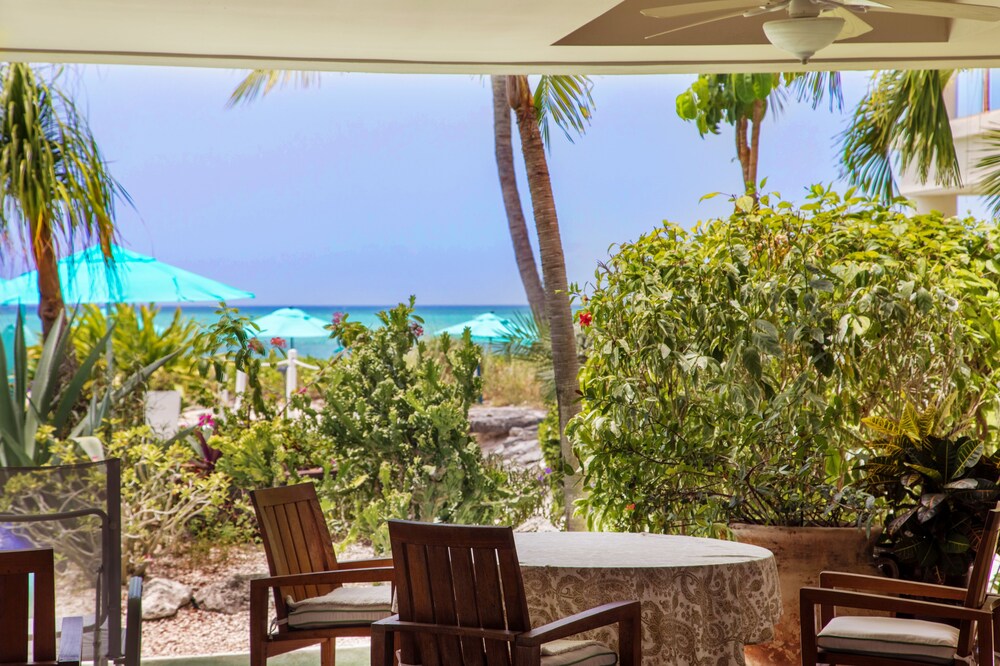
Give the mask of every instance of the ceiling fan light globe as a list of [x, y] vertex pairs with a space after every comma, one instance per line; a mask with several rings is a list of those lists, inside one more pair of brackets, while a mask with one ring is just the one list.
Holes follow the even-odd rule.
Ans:
[[804, 64], [818, 51], [832, 44], [844, 28], [845, 20], [839, 17], [820, 16], [819, 17], [794, 18], [765, 22], [762, 27], [767, 38], [774, 46], [794, 55]]

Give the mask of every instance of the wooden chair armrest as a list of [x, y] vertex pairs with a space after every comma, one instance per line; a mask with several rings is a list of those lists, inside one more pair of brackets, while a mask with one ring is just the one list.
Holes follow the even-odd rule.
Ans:
[[365, 568], [386, 567], [393, 568], [393, 561], [390, 556], [389, 558], [375, 558], [359, 560], [337, 561], [338, 569], [352, 569]]
[[926, 601], [871, 594], [860, 592], [807, 587], [800, 590], [800, 602], [802, 610], [806, 610], [807, 606], [811, 609], [817, 604], [858, 609], [920, 614], [943, 619], [965, 620], [990, 622], [993, 616], [987, 611]]
[[895, 579], [869, 575], [830, 571], [820, 572], [820, 588], [835, 588], [840, 587], [882, 593], [905, 594], [919, 596], [962, 601], [966, 598], [967, 590], [962, 588]]
[[142, 598], [143, 578], [134, 575], [129, 581], [126, 609], [126, 622], [125, 631], [122, 637], [122, 653], [124, 657], [124, 666], [139, 666], [141, 654], [142, 610]]
[[293, 586], [354, 583], [390, 582], [394, 580], [394, 569], [382, 567], [375, 568], [347, 569], [268, 577], [250, 580], [251, 591], [258, 588], [289, 587]]
[[515, 632], [497, 629], [487, 629], [475, 627], [464, 627], [449, 625], [430, 624], [415, 622], [400, 621], [397, 614], [391, 617], [371, 623], [373, 628], [393, 632], [406, 632], [478, 638], [511, 642], [517, 637], [521, 635]]
[[83, 618], [78, 616], [63, 617], [61, 628], [57, 661], [58, 665], [77, 666], [81, 665], [82, 655], [83, 623]]
[[518, 635], [515, 640], [516, 645], [533, 647], [555, 640], [619, 622], [633, 621], [638, 623], [640, 619], [640, 603], [636, 600], [610, 603], [571, 615]]

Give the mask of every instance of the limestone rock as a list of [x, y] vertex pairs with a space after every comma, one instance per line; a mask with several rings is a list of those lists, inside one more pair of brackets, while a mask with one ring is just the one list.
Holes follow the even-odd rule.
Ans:
[[180, 608], [189, 603], [192, 598], [191, 588], [179, 582], [165, 578], [155, 578], [144, 582], [142, 600], [142, 620], [152, 620], [166, 618], [174, 616]]
[[529, 407], [510, 406], [500, 407], [474, 406], [469, 409], [470, 428], [473, 433], [490, 437], [503, 436], [510, 432], [512, 428], [537, 426], [546, 416], [546, 410]]
[[194, 594], [194, 603], [199, 609], [232, 615], [248, 610], [250, 597], [249, 591], [250, 581], [255, 578], [263, 577], [263, 574], [255, 575], [237, 573], [201, 588]]
[[519, 427], [511, 428], [508, 436], [495, 451], [507, 461], [516, 466], [524, 468], [544, 467], [542, 454], [538, 439], [538, 426], [525, 428]]

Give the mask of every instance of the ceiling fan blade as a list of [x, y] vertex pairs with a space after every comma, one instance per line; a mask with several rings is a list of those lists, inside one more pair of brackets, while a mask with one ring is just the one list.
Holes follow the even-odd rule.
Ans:
[[828, 0], [833, 4], [848, 8], [858, 8], [863, 10], [871, 8], [872, 9], [892, 9], [886, 4], [872, 0], [843, 0], [843, 3], [839, 0]]
[[697, 21], [686, 23], [658, 33], [646, 36], [644, 39], [652, 39], [664, 35], [699, 26], [718, 21], [730, 18], [743, 16], [743, 10], [722, 14], [718, 14], [706, 19], [702, 19]]
[[653, 18], [673, 18], [715, 12], [730, 12], [738, 9], [741, 13], [749, 9], [767, 4], [765, 0], [701, 0], [699, 1], [667, 5], [640, 10], [640, 14]]
[[893, 11], [904, 14], [986, 21], [1000, 21], [1000, 7], [983, 5], [967, 4], [960, 4], [946, 0], [880, 0], [881, 4], [887, 5], [891, 9], [883, 9], [875, 7], [870, 7], [870, 11]]
[[762, 7], [755, 7], [743, 13], [743, 16], [747, 17], [751, 17], [783, 10], [787, 9], [789, 2], [780, 2]]
[[853, 12], [844, 8], [838, 8], [823, 13], [822, 16], [832, 16], [844, 19], [845, 23], [843, 28], [834, 41], [845, 40], [855, 38], [873, 30], [873, 27], [859, 17]]

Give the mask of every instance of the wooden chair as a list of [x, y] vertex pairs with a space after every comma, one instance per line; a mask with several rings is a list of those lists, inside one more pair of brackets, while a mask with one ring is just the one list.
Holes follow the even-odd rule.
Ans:
[[[52, 549], [0, 551], [0, 664], [79, 665], [81, 661], [83, 622], [82, 617], [66, 617], [62, 621], [58, 655], [56, 650], [54, 560]], [[32, 625], [33, 661], [28, 660], [29, 574], [34, 574], [34, 599]]]
[[[316, 644], [321, 645], [321, 663], [325, 666], [334, 666], [336, 637], [370, 636], [372, 621], [390, 615], [391, 587], [342, 587], [346, 583], [393, 582], [392, 560], [387, 558], [338, 563], [313, 484], [307, 483], [293, 486], [258, 490], [251, 493], [271, 576], [251, 581], [250, 618], [250, 666], [264, 666], [269, 657]], [[268, 590], [272, 591], [276, 610], [275, 631], [268, 631]]]
[[[991, 568], [1000, 532], [1000, 504], [990, 512], [976, 555], [967, 588], [961, 588], [839, 572], [821, 572], [819, 588], [804, 588], [800, 591], [802, 664], [806, 666], [822, 663], [864, 666], [897, 666], [901, 664], [969, 664], [973, 659], [981, 666], [994, 666], [994, 630], [1000, 626], [994, 615], [1000, 607], [1000, 598], [987, 596]], [[890, 612], [890, 617], [835, 616], [835, 607]], [[894, 614], [905, 614], [923, 619], [898, 618]], [[815, 608], [820, 605], [819, 626], [816, 622]], [[890, 595], [907, 595], [911, 599]]]
[[[390, 537], [395, 565], [398, 615], [372, 624], [372, 666], [392, 666], [394, 654], [392, 637], [400, 635], [399, 663], [426, 666], [522, 666], [571, 662], [583, 666], [619, 663], [623, 666], [638, 666], [641, 662], [641, 622], [639, 601], [626, 601], [606, 604], [532, 630], [512, 530], [508, 527], [477, 527], [390, 521]], [[569, 651], [545, 657], [544, 644], [615, 623], [619, 624], [619, 656], [605, 647], [591, 645], [578, 652], [561, 640], [559, 651]]]

